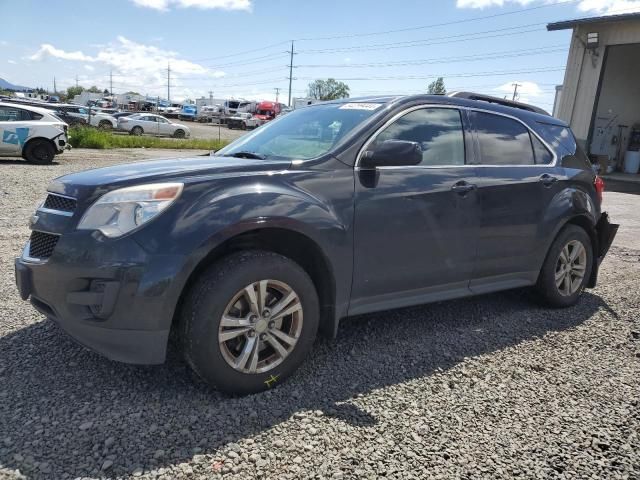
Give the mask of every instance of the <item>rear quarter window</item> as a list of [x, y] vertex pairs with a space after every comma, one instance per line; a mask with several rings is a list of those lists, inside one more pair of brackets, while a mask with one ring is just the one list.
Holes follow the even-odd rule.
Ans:
[[591, 163], [585, 153], [577, 143], [572, 131], [567, 126], [543, 123], [539, 122], [539, 132], [546, 141], [558, 152], [561, 159], [562, 166], [570, 168], [591, 169]]

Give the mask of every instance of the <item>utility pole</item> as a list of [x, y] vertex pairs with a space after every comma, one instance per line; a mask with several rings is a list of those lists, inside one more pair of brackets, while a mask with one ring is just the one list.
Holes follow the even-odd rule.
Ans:
[[167, 101], [170, 106], [170, 62], [168, 62], [167, 73]]
[[518, 87], [522, 86], [522, 84], [517, 83], [513, 83], [512, 86], [514, 86], [514, 90], [513, 94], [512, 101], [516, 101], [517, 97], [518, 99], [518, 95], [517, 91]]
[[55, 95], [57, 91], [56, 82], [56, 78], [54, 75], [53, 80], [53, 91], [54, 95]]
[[279, 99], [279, 96], [280, 88], [277, 87], [275, 88], [274, 89], [276, 93], [276, 98], [275, 102], [278, 103]]
[[76, 88], [78, 87], [78, 76], [77, 74], [75, 78]]
[[209, 94], [210, 106], [214, 105], [213, 104], [213, 91], [211, 90], [209, 90]]
[[289, 78], [288, 104], [289, 108], [291, 105], [292, 86], [293, 74], [292, 75], [293, 68], [293, 60], [295, 52], [294, 51], [294, 42], [292, 39], [291, 46], [291, 50], [287, 52], [290, 53], [290, 63], [289, 68], [290, 70], [288, 80]]
[[110, 95], [113, 96], [113, 83], [112, 68], [110, 71]]

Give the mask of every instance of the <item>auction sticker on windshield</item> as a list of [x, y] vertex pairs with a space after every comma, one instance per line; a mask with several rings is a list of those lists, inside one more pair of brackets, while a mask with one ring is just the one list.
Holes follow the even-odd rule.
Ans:
[[382, 104], [372, 103], [347, 103], [339, 107], [339, 109], [354, 110], [366, 110], [371, 111], [379, 108]]

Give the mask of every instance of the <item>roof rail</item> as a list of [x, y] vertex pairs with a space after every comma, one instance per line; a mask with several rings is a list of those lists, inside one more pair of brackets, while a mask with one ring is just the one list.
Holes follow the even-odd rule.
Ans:
[[500, 105], [524, 110], [544, 115], [551, 116], [547, 111], [535, 106], [523, 103], [486, 95], [470, 92], [453, 92], [447, 95], [450, 97], [481, 101], [498, 104]]

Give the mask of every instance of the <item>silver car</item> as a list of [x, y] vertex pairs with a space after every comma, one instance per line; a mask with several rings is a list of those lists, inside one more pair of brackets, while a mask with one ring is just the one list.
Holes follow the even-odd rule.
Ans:
[[174, 123], [162, 116], [154, 114], [139, 113], [132, 115], [118, 118], [118, 129], [124, 131], [128, 132], [132, 135], [139, 135], [146, 134], [171, 136], [177, 138], [188, 138], [191, 133], [189, 128], [182, 124]]

